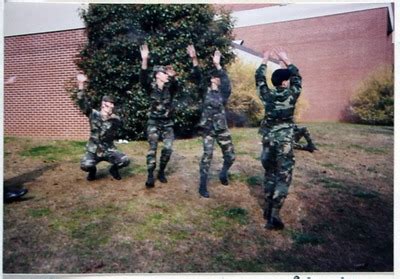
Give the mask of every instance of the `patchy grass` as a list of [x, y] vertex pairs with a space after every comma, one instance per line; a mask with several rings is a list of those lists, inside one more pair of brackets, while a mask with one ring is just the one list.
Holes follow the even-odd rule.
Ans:
[[264, 203], [263, 181], [264, 173], [259, 157], [261, 152], [260, 137], [256, 129], [231, 129], [237, 157], [231, 169], [229, 186], [221, 185], [217, 176], [224, 160], [217, 144], [211, 166], [208, 188], [211, 198], [200, 198], [198, 193], [199, 163], [202, 152], [201, 137], [174, 141], [174, 151], [167, 169], [168, 184], [157, 181], [154, 189], [145, 189], [147, 141], [140, 141], [117, 145], [118, 149], [128, 154], [131, 159], [131, 165], [121, 170], [122, 180], [113, 180], [108, 172], [108, 163], [104, 162], [98, 165], [98, 178], [91, 182], [86, 181], [86, 174], [79, 169], [79, 160], [84, 154], [85, 141], [57, 141], [10, 137], [5, 138], [4, 174], [5, 184], [29, 188], [29, 192], [23, 201], [4, 205], [3, 262], [4, 273], [154, 273], [225, 272], [393, 272], [393, 131], [390, 127], [329, 123], [312, 123], [306, 125], [320, 150], [313, 153], [295, 150], [296, 162], [289, 194], [280, 213], [286, 228], [282, 231], [266, 231], [262, 214]]

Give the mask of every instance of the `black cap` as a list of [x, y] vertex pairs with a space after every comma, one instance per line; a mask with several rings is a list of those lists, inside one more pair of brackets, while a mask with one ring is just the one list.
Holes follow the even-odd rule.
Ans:
[[283, 81], [288, 80], [290, 79], [291, 75], [291, 71], [287, 69], [277, 69], [277, 70], [273, 72], [271, 79], [273, 85], [276, 87], [281, 85]]
[[114, 98], [111, 96], [106, 95], [102, 97], [102, 101], [107, 102], [114, 103]]

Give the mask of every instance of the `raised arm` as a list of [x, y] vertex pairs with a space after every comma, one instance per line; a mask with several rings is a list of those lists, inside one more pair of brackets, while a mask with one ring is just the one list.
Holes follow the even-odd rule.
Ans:
[[77, 96], [77, 103], [81, 111], [87, 116], [88, 116], [91, 114], [92, 110], [92, 108], [89, 101], [87, 99], [84, 94], [84, 84], [87, 80], [87, 77], [83, 74], [78, 74], [77, 77], [78, 91], [79, 89]]
[[189, 45], [187, 48], [187, 52], [192, 61], [193, 67], [190, 74], [190, 80], [194, 82], [196, 85], [200, 86], [202, 81], [202, 74], [199, 68], [199, 64], [196, 51], [194, 45]]
[[259, 96], [263, 102], [265, 101], [270, 90], [269, 90], [266, 79], [267, 62], [270, 57], [270, 51], [265, 51], [263, 55], [263, 58], [262, 63], [256, 71], [255, 76], [255, 77], [257, 92]]
[[220, 65], [221, 56], [221, 52], [217, 49], [214, 53], [213, 59], [213, 63], [216, 69], [218, 70], [221, 84], [220, 85], [220, 91], [222, 95], [224, 101], [224, 105], [226, 105], [228, 101], [228, 99], [231, 94], [231, 85], [230, 80], [226, 72], [222, 68], [221, 63]]
[[140, 51], [142, 60], [141, 63], [141, 67], [140, 76], [139, 78], [141, 86], [148, 92], [151, 90], [151, 80], [149, 79], [148, 72], [148, 68], [149, 50], [147, 44], [143, 44], [145, 45], [140, 46]]
[[293, 64], [291, 62], [287, 54], [284, 50], [280, 49], [276, 49], [278, 50], [274, 50], [279, 58], [291, 73], [290, 82], [290, 86], [291, 92], [296, 98], [300, 95], [302, 88], [302, 77], [300, 76], [298, 68]]

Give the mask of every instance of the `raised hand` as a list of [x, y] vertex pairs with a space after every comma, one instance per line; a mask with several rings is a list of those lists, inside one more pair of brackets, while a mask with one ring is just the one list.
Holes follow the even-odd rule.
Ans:
[[220, 64], [221, 56], [222, 56], [220, 51], [217, 49], [214, 53], [213, 58], [213, 62], [215, 66], [219, 69], [221, 67]]
[[78, 83], [78, 89], [82, 90], [84, 88], [84, 84], [87, 80], [87, 76], [83, 74], [79, 74], [76, 76]]
[[197, 57], [196, 51], [194, 45], [189, 45], [187, 48], [187, 52], [190, 58], [191, 57], [192, 59]]
[[287, 65], [291, 64], [290, 63], [288, 56], [286, 52], [286, 51], [281, 48], [276, 48], [274, 51], [280, 60], [286, 64]]
[[270, 50], [266, 50], [265, 52], [264, 50], [263, 57], [263, 64], [266, 64], [269, 59], [271, 56], [271, 52]]
[[142, 45], [140, 47], [140, 51], [142, 60], [148, 60], [149, 56], [149, 49], [147, 44]]

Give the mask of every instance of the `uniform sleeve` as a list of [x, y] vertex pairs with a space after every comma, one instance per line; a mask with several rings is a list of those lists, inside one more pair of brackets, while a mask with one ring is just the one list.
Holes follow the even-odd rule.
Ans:
[[89, 117], [92, 112], [92, 108], [90, 103], [86, 97], [85, 97], [84, 93], [86, 93], [82, 90], [79, 90], [77, 94], [77, 103], [80, 109], [85, 115]]
[[191, 70], [189, 77], [190, 81], [194, 82], [197, 86], [200, 86], [202, 81], [202, 79], [203, 77], [201, 72], [199, 66], [194, 66]]
[[226, 105], [231, 94], [231, 83], [226, 71], [222, 70], [219, 70], [220, 74], [220, 82], [221, 80], [220, 91], [221, 93], [223, 98], [224, 106]]
[[298, 98], [301, 92], [302, 88], [302, 77], [300, 76], [298, 68], [295, 65], [291, 64], [288, 67], [291, 73], [290, 82], [290, 88], [291, 94]]
[[267, 94], [268, 95], [270, 90], [268, 87], [265, 75], [266, 73], [267, 65], [265, 64], [261, 64], [257, 70], [256, 69], [255, 77], [257, 92], [260, 98], [264, 103], [267, 98]]
[[169, 89], [170, 87], [171, 98], [173, 98], [175, 96], [179, 89], [179, 84], [176, 78], [175, 77], [171, 77], [170, 80], [170, 84]]
[[141, 86], [149, 93], [151, 89], [151, 81], [148, 76], [149, 72], [149, 70], [147, 69], [141, 69], [139, 78]]

